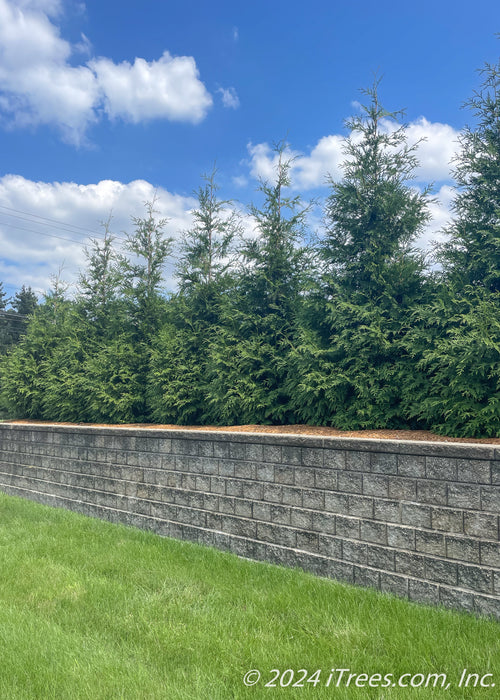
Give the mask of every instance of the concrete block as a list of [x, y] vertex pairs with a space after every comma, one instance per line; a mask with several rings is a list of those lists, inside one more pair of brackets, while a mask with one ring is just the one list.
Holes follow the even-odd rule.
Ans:
[[464, 532], [468, 535], [478, 537], [484, 537], [488, 539], [498, 539], [499, 530], [498, 525], [498, 516], [493, 514], [464, 511]]
[[480, 488], [481, 487], [467, 484], [449, 484], [448, 489], [448, 506], [455, 508], [467, 508], [480, 510], [481, 506], [480, 492]]
[[396, 454], [384, 453], [371, 453], [371, 472], [376, 473], [390, 475], [398, 475], [398, 459]]
[[364, 474], [363, 477], [363, 494], [381, 497], [388, 497], [388, 487], [389, 481], [388, 477], [384, 475]]
[[424, 571], [424, 557], [413, 553], [403, 552], [395, 552], [395, 571], [402, 574], [417, 577], [421, 577]]
[[352, 471], [356, 471], [365, 473], [369, 473], [371, 470], [371, 456], [369, 452], [347, 451], [346, 454], [346, 469]]
[[374, 498], [354, 495], [348, 495], [348, 514], [357, 517], [370, 518], [374, 518]]
[[387, 524], [380, 522], [376, 522], [368, 520], [360, 520], [360, 539], [367, 542], [387, 545]]
[[430, 554], [437, 556], [445, 556], [446, 550], [444, 535], [440, 533], [421, 531], [416, 530], [416, 550], [419, 552]]
[[383, 500], [378, 498], [374, 498], [374, 519], [392, 523], [400, 523], [402, 518], [400, 501], [394, 500]]
[[395, 554], [394, 550], [379, 546], [369, 544], [367, 547], [367, 564], [372, 567], [386, 571], [394, 571], [395, 567]]
[[319, 541], [318, 552], [326, 556], [334, 558], [341, 559], [342, 555], [342, 543], [339, 539], [319, 533]]
[[439, 603], [439, 587], [438, 585], [414, 579], [409, 579], [409, 599], [416, 602], [431, 604], [435, 605]]
[[326, 468], [320, 469], [314, 469], [314, 477], [315, 487], [328, 490], [337, 490], [337, 471], [332, 469]]
[[302, 462], [301, 447], [289, 446], [286, 445], [281, 447], [281, 453], [282, 463], [287, 465], [296, 466], [300, 466]]
[[340, 492], [352, 493], [359, 494], [363, 494], [363, 476], [361, 473], [344, 471], [346, 472], [338, 472], [338, 480], [337, 487]]
[[325, 467], [337, 470], [346, 470], [346, 452], [342, 450], [324, 449], [324, 465]]
[[457, 583], [457, 564], [453, 562], [425, 557], [425, 578], [431, 581], [455, 586]]
[[442, 481], [418, 480], [417, 483], [417, 500], [423, 503], [426, 503], [438, 505], [447, 505], [447, 483]]
[[426, 457], [426, 475], [428, 479], [452, 481], [457, 481], [457, 460], [452, 458], [440, 457]]
[[275, 465], [275, 474], [274, 478], [276, 483], [291, 485], [295, 484], [295, 470], [293, 467], [282, 465]]
[[336, 530], [336, 516], [333, 514], [321, 512], [313, 512], [312, 517], [312, 530], [316, 531], [320, 533], [335, 534]]
[[463, 532], [464, 527], [463, 524], [463, 512], [460, 510], [454, 510], [446, 508], [437, 508], [433, 507], [431, 510], [431, 525], [432, 529], [452, 533], [458, 533]]
[[500, 486], [493, 486], [489, 487], [485, 486], [481, 486], [481, 509], [484, 511], [490, 511], [496, 514], [500, 514]]
[[344, 537], [358, 539], [360, 538], [360, 520], [357, 518], [348, 517], [340, 515], [336, 515], [336, 534], [341, 537]]
[[273, 523], [284, 524], [290, 524], [291, 520], [291, 508], [278, 505], [271, 505], [271, 520]]
[[384, 572], [380, 572], [379, 577], [380, 585], [380, 589], [382, 592], [392, 594], [400, 597], [407, 598], [408, 596], [408, 580], [406, 577], [392, 573]]
[[315, 488], [315, 483], [314, 470], [306, 467], [298, 467], [295, 471], [295, 485], [300, 487], [311, 488]]
[[423, 456], [415, 455], [397, 454], [398, 468], [398, 474], [402, 476], [420, 478], [425, 477], [425, 457]]
[[323, 491], [319, 490], [306, 490], [304, 489], [302, 493], [302, 504], [304, 508], [309, 508], [317, 510], [324, 509], [325, 501], [325, 495]]
[[389, 483], [388, 494], [391, 499], [415, 501], [416, 497], [416, 480], [403, 477], [393, 476], [389, 478]]
[[480, 560], [482, 565], [491, 567], [500, 568], [500, 543], [486, 542], [480, 542]]
[[292, 526], [297, 528], [309, 530], [313, 530], [313, 511], [308, 510], [304, 510], [296, 508], [291, 508], [290, 521]]
[[479, 541], [469, 538], [448, 536], [445, 538], [446, 544], [446, 556], [451, 559], [455, 559], [463, 562], [480, 563], [480, 554]]
[[388, 524], [387, 527], [387, 542], [389, 546], [399, 549], [411, 550], [415, 550], [415, 530], [412, 528]]
[[323, 458], [324, 452], [322, 448], [316, 448], [302, 447], [301, 457], [303, 465], [307, 466], [316, 467], [323, 467]]
[[488, 460], [480, 460], [460, 459], [456, 461], [458, 466], [457, 475], [457, 480], [461, 482], [466, 482], [472, 484], [491, 484], [492, 480], [492, 475], [491, 462]]
[[475, 592], [486, 593], [493, 593], [493, 580], [492, 571], [471, 565], [459, 564], [457, 565], [458, 573], [458, 586]]

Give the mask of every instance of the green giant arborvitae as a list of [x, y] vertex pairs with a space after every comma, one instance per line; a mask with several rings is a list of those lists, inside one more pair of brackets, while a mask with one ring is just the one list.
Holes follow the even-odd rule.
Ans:
[[475, 126], [465, 128], [460, 137], [460, 149], [455, 162], [455, 177], [458, 185], [454, 206], [454, 219], [445, 231], [448, 237], [445, 243], [438, 247], [438, 259], [442, 265], [441, 288], [433, 303], [423, 307], [419, 313], [420, 319], [411, 336], [410, 349], [426, 382], [408, 386], [407, 397], [411, 412], [437, 432], [458, 436], [479, 437], [500, 435], [500, 64], [485, 66], [480, 72], [483, 79], [480, 88], [466, 104], [471, 109], [476, 121]]
[[365, 92], [369, 100], [360, 113], [346, 123], [351, 134], [345, 143], [345, 157], [342, 180], [330, 180], [330, 192], [324, 211], [324, 236], [318, 249], [322, 262], [321, 279], [317, 293], [310, 296], [292, 361], [291, 379], [295, 406], [299, 417], [313, 423], [328, 424], [347, 429], [401, 426], [404, 422], [399, 393], [399, 377], [408, 365], [401, 344], [412, 306], [422, 295], [423, 258], [411, 247], [428, 219], [427, 194], [410, 185], [417, 163], [414, 146], [407, 144], [406, 128], [398, 123], [400, 113], [387, 112], [380, 104], [376, 84]]
[[209, 399], [215, 420], [224, 423], [288, 423], [292, 418], [289, 393], [286, 384], [289, 356], [292, 345], [294, 318], [299, 301], [305, 260], [304, 251], [300, 247], [307, 209], [302, 206], [299, 197], [289, 195], [291, 159], [287, 157], [285, 142], [275, 147], [277, 157], [274, 182], [261, 182], [260, 188], [263, 198], [262, 206], [252, 206], [249, 210], [255, 224], [255, 236], [247, 240], [240, 251], [242, 264], [236, 287], [224, 308], [218, 333], [212, 346], [210, 360], [211, 380], [209, 388]]
[[220, 199], [217, 194], [218, 188], [215, 169], [210, 175], [204, 177], [205, 182], [196, 193], [198, 205], [192, 212], [193, 226], [183, 234], [180, 244], [176, 276], [179, 282], [179, 291], [169, 299], [167, 320], [152, 343], [152, 349], [148, 392], [152, 417], [154, 421], [184, 424], [206, 422], [210, 420], [211, 408], [207, 398], [208, 364], [213, 338], [218, 334], [221, 305], [233, 283], [232, 269], [234, 261], [233, 241], [240, 228], [240, 221], [230, 201]]

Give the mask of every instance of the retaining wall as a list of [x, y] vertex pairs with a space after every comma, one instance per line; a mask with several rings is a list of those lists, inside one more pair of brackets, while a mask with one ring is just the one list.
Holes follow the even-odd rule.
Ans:
[[300, 436], [270, 434], [18, 424], [0, 424], [0, 491], [50, 505], [67, 508], [84, 514], [155, 531], [161, 535], [190, 540], [224, 549], [254, 559], [301, 567], [316, 574], [393, 593], [417, 601], [455, 607], [500, 618], [500, 449], [487, 445]]

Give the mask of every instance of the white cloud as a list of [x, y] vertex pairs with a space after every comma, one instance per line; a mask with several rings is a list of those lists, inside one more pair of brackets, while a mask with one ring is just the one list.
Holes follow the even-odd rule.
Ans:
[[444, 227], [449, 224], [453, 216], [452, 207], [455, 195], [455, 189], [448, 185], [443, 185], [434, 196], [429, 208], [431, 216], [431, 220], [427, 225], [423, 233], [415, 244], [423, 250], [429, 250], [433, 243], [445, 241]]
[[416, 174], [422, 181], [441, 181], [450, 179], [452, 167], [451, 162], [459, 149], [458, 137], [460, 133], [449, 125], [437, 122], [429, 122], [424, 116], [409, 124], [407, 132], [408, 136], [408, 142], [412, 144], [422, 140], [416, 153], [420, 164]]
[[148, 62], [138, 57], [133, 64], [126, 62], [118, 64], [107, 58], [101, 57], [82, 65], [71, 65], [70, 60], [75, 53], [90, 52], [90, 41], [82, 35], [82, 42], [74, 46], [60, 36], [60, 30], [52, 20], [62, 8], [59, 0], [0, 0], [0, 109], [10, 126], [49, 124], [57, 126], [69, 142], [80, 143], [88, 126], [99, 118], [103, 108], [112, 117], [119, 117], [133, 122], [155, 118], [198, 122], [203, 119], [212, 103], [212, 98], [199, 78], [194, 57], [173, 57], [166, 51], [159, 60]]
[[[0, 248], [2, 255], [0, 262], [0, 281], [20, 287], [23, 283], [30, 285], [40, 293], [50, 287], [50, 275], [56, 273], [64, 262], [63, 278], [73, 283], [77, 280], [78, 272], [85, 264], [83, 247], [93, 235], [103, 236], [100, 222], [107, 220], [112, 211], [111, 230], [123, 239], [123, 231], [133, 232], [132, 216], [142, 217], [145, 213], [144, 202], [152, 200], [156, 192], [158, 216], [169, 218], [165, 234], [176, 237], [191, 224], [191, 211], [195, 203], [195, 199], [174, 194], [160, 188], [156, 190], [149, 182], [138, 180], [126, 184], [115, 181], [105, 180], [96, 184], [82, 185], [67, 182], [59, 183], [34, 182], [17, 175], [7, 175], [0, 179]], [[172, 287], [173, 263], [167, 269], [167, 286]]]
[[173, 57], [165, 51], [161, 58], [157, 61], [148, 62], [141, 58], [136, 58], [133, 65], [126, 61], [116, 64], [106, 57], [91, 61], [89, 65], [95, 74], [99, 88], [103, 95], [105, 110], [111, 118], [121, 117], [126, 120], [136, 123], [145, 119], [164, 118], [177, 121], [189, 121], [196, 123], [202, 120], [212, 103], [211, 97], [198, 77], [198, 71], [193, 57]]
[[239, 188], [243, 188], [248, 186], [249, 182], [247, 177], [243, 175], [239, 176], [234, 176], [232, 179], [234, 185]]
[[226, 88], [228, 89], [220, 88], [216, 91], [222, 95], [222, 100], [224, 107], [228, 108], [237, 109], [240, 105], [240, 101], [235, 89], [232, 87]]
[[[416, 152], [420, 164], [415, 174], [417, 181], [445, 181], [451, 178], [451, 168], [450, 163], [458, 149], [458, 132], [447, 124], [433, 123], [421, 117], [408, 125], [407, 133], [409, 145], [420, 142]], [[295, 156], [291, 169], [292, 188], [303, 190], [325, 187], [329, 175], [335, 180], [342, 177], [342, 164], [346, 158], [344, 152], [345, 136], [333, 134], [321, 138], [308, 154], [289, 153]], [[252, 176], [273, 180], [277, 159], [267, 142], [255, 145], [249, 144], [248, 149], [250, 156], [250, 171]], [[386, 131], [390, 132], [397, 128], [397, 124], [387, 121], [382, 125]]]
[[[274, 182], [276, 175], [276, 170], [279, 160], [279, 156], [271, 146], [266, 143], [254, 144], [248, 143], [247, 148], [251, 158], [250, 163], [250, 174], [254, 177], [266, 181]], [[287, 159], [303, 158], [287, 147], [282, 156]], [[297, 160], [295, 160], [293, 166], [295, 169]], [[295, 186], [295, 178], [293, 178], [293, 186]]]

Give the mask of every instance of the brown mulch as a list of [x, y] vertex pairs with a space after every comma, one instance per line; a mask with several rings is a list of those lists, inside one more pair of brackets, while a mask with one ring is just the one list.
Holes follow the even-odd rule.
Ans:
[[281, 426], [267, 425], [215, 426], [181, 426], [169, 424], [121, 424], [117, 425], [107, 424], [70, 423], [66, 422], [52, 423], [47, 421], [25, 420], [7, 421], [16, 424], [55, 425], [85, 425], [95, 427], [111, 427], [176, 430], [190, 430], [244, 432], [268, 433], [338, 437], [349, 437], [400, 440], [492, 444], [500, 444], [500, 437], [494, 438], [460, 438], [437, 435], [429, 431], [417, 430], [370, 430], [344, 431], [329, 427], [305, 425], [287, 425]]

